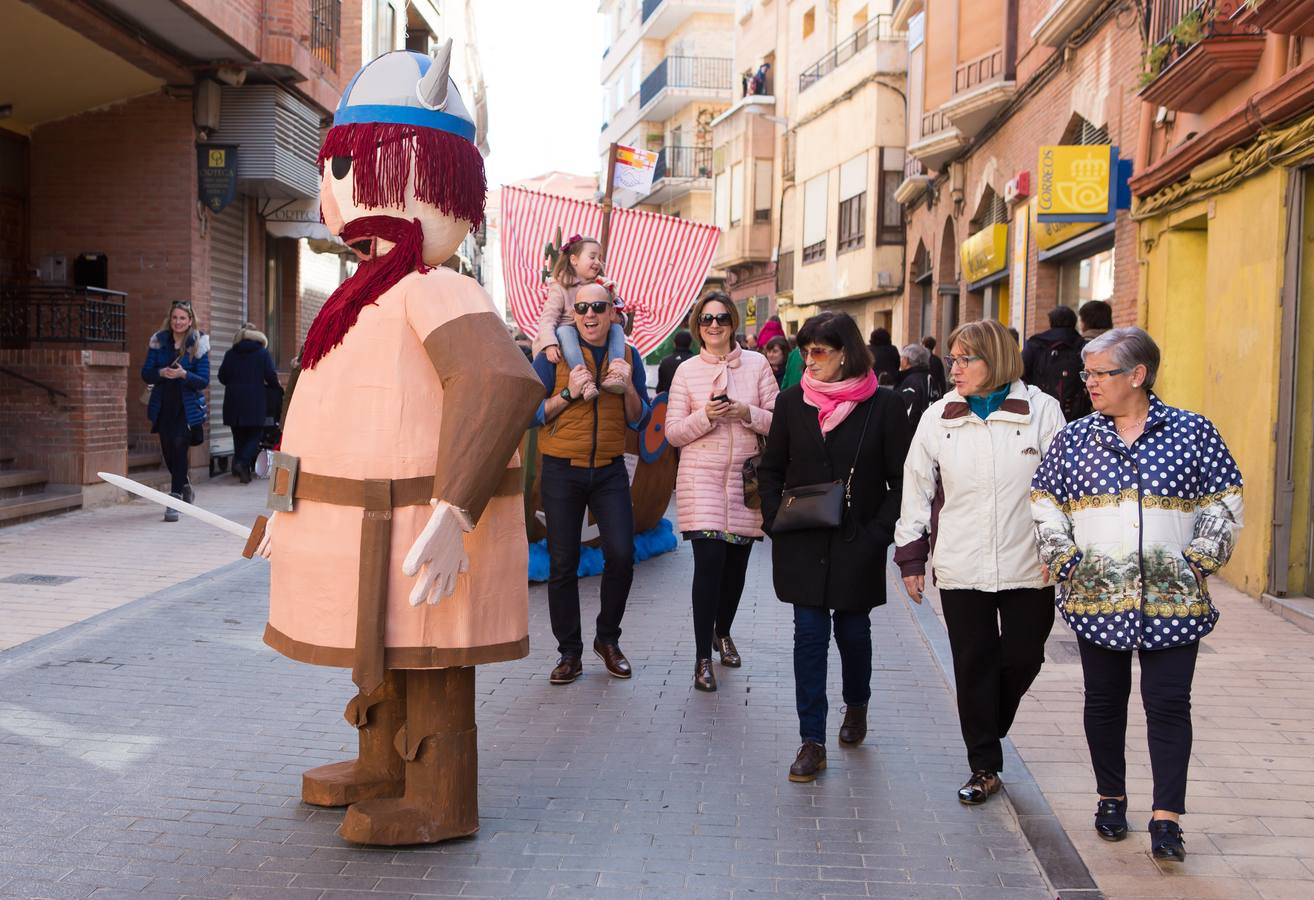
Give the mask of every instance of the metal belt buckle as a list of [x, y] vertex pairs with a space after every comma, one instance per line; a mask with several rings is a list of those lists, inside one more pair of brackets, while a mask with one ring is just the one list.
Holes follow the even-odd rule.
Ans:
[[296, 483], [299, 467], [299, 458], [290, 454], [279, 451], [272, 452], [272, 458], [267, 506], [272, 510], [280, 512], [293, 512]]

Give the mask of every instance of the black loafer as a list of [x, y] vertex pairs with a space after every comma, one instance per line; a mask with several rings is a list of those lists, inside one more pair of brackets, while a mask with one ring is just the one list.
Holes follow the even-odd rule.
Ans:
[[990, 796], [998, 792], [1002, 788], [1002, 783], [997, 774], [993, 772], [983, 770], [973, 771], [971, 776], [959, 791], [957, 795], [960, 802], [965, 805], [979, 805], [987, 801]]
[[1148, 826], [1151, 842], [1151, 850], [1153, 858], [1167, 860], [1184, 861], [1186, 854], [1182, 830], [1178, 824], [1170, 820], [1151, 820]]
[[1114, 842], [1123, 840], [1127, 835], [1129, 828], [1126, 816], [1127, 804], [1126, 799], [1120, 800], [1109, 798], [1100, 798], [1095, 815], [1095, 829], [1100, 837], [1104, 840]]

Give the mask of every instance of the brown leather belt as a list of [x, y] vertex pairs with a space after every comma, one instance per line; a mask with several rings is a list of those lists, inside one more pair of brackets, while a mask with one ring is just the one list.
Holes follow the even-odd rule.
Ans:
[[428, 504], [432, 496], [434, 477], [430, 475], [399, 479], [370, 479], [360, 480], [300, 472], [297, 477], [294, 492], [295, 499], [327, 503], [335, 505], [359, 507], [368, 510], [380, 510]]

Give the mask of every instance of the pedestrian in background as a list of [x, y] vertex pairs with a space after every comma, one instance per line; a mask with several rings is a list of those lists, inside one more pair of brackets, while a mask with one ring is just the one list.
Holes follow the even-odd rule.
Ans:
[[939, 396], [942, 396], [949, 390], [944, 365], [939, 355], [936, 354], [937, 341], [934, 337], [928, 335], [923, 338], [921, 343], [929, 352], [929, 366], [932, 378], [932, 383], [935, 389], [939, 392]]
[[875, 329], [871, 332], [869, 345], [873, 360], [873, 368], [880, 384], [890, 386], [895, 385], [900, 367], [900, 354], [898, 349], [893, 346], [891, 335], [884, 327]]
[[785, 334], [782, 322], [778, 315], [773, 315], [764, 323], [757, 333], [758, 347], [763, 348], [767, 346], [769, 342], [778, 337], [784, 338]]
[[780, 386], [782, 391], [801, 383], [805, 368], [800, 346], [795, 342], [786, 360], [785, 372], [781, 380]]
[[[160, 329], [150, 339], [140, 376], [151, 388], [147, 410], [153, 433], [158, 434], [162, 453], [171, 479], [171, 495], [190, 503], [194, 500], [194, 492], [188, 477], [188, 456], [190, 447], [204, 442], [204, 424], [209, 413], [203, 391], [209, 386], [210, 363], [209, 358], [210, 338], [198, 329], [191, 301], [174, 301]], [[170, 507], [165, 509], [164, 522], [178, 521], [179, 513]]]
[[677, 368], [670, 392], [665, 424], [665, 436], [671, 445], [681, 449], [676, 487], [678, 518], [683, 537], [692, 544], [694, 560], [692, 591], [695, 660], [694, 685], [697, 690], [715, 691], [717, 686], [711, 658], [714, 647], [723, 665], [737, 669], [743, 663], [730, 632], [740, 602], [753, 543], [763, 538], [761, 511], [748, 506], [745, 464], [759, 453], [759, 437], [768, 433], [779, 388], [765, 356], [736, 346], [733, 337], [738, 325], [738, 310], [725, 292], [712, 291], [695, 304], [688, 327], [699, 335], [700, 353]]
[[1081, 337], [1087, 342], [1113, 329], [1112, 308], [1110, 304], [1101, 300], [1091, 300], [1081, 306], [1078, 313]]
[[783, 336], [775, 336], [770, 339], [765, 348], [764, 352], [778, 386], [782, 384], [786, 374], [787, 364], [791, 351], [788, 339]]
[[1192, 734], [1190, 695], [1200, 639], [1211, 632], [1219, 616], [1210, 599], [1206, 580], [1230, 559], [1242, 521], [1242, 478], [1217, 428], [1201, 415], [1166, 405], [1152, 392], [1160, 362], [1160, 349], [1145, 331], [1134, 327], [1109, 330], [1084, 347], [1084, 377], [1096, 413], [1066, 427], [1050, 448], [1032, 482], [1032, 509], [1042, 558], [1059, 584], [1059, 610], [1077, 635], [1085, 686], [1084, 727], [1099, 796], [1095, 816], [1095, 830], [1104, 840], [1121, 840], [1128, 832], [1125, 747], [1133, 652], [1139, 657], [1153, 784], [1152, 818], [1147, 828], [1155, 858], [1184, 860], [1185, 846], [1179, 822], [1185, 803]]
[[[802, 744], [789, 771], [790, 781], [810, 782], [826, 767], [827, 660], [832, 624], [840, 657], [845, 710], [838, 740], [851, 746], [865, 739], [871, 686], [871, 609], [884, 604], [886, 559], [898, 513], [904, 459], [911, 432], [904, 409], [892, 391], [879, 390], [869, 351], [853, 319], [844, 313], [823, 313], [805, 322], [798, 340], [808, 364], [800, 385], [783, 391], [778, 397], [766, 445], [758, 470], [765, 530], [772, 536], [773, 580], [778, 599], [794, 606], [794, 675]], [[785, 501], [785, 493], [806, 507], [819, 492], [835, 498], [836, 525], [797, 528], [790, 519], [795, 503]], [[842, 481], [842, 495], [832, 486]]]
[[673, 337], [674, 348], [672, 353], [662, 359], [658, 368], [658, 378], [656, 393], [660, 394], [669, 392], [675, 372], [682, 363], [695, 355], [692, 349], [692, 337], [690, 331], [683, 329], [676, 331]]
[[[923, 414], [906, 461], [895, 557], [909, 597], [922, 602], [928, 557], [939, 592], [953, 657], [959, 719], [971, 773], [957, 795], [967, 805], [981, 804], [1001, 788], [1002, 747], [1021, 700], [1043, 665], [1045, 643], [1054, 622], [1053, 589], [1040, 559], [1030, 516], [1031, 478], [1064, 422], [1057, 401], [1021, 381], [1022, 363], [1017, 344], [998, 321], [986, 320], [962, 324], [949, 338], [951, 354], [945, 361], [955, 388]], [[943, 499], [935, 517], [938, 492]]]
[[[541, 428], [537, 444], [542, 456], [540, 495], [546, 522], [549, 563], [548, 602], [552, 629], [561, 655], [549, 678], [551, 684], [570, 684], [582, 674], [582, 639], [578, 579], [581, 532], [587, 510], [597, 521], [604, 557], [594, 651], [612, 677], [631, 678], [632, 668], [619, 647], [622, 619], [633, 578], [634, 524], [628, 472], [624, 460], [627, 429], [641, 431], [649, 416], [645, 371], [637, 350], [627, 345], [624, 359], [609, 358], [609, 332], [613, 321], [614, 299], [610, 288], [591, 282], [579, 286], [573, 305], [573, 330], [579, 335], [585, 363], [572, 368], [564, 358], [554, 364], [544, 350], [532, 363], [544, 386], [545, 396], [532, 424]], [[607, 371], [624, 378], [625, 394], [594, 390], [587, 400], [585, 390]]]
[[904, 404], [911, 428], [915, 430], [923, 414], [932, 402], [940, 397], [934, 385], [929, 366], [929, 352], [920, 344], [915, 343], [904, 346], [900, 352], [900, 366], [899, 379], [895, 388]]
[[[265, 335], [249, 322], [243, 324], [234, 335], [232, 346], [224, 355], [217, 378], [225, 387], [222, 414], [223, 424], [231, 428], [234, 440], [233, 472], [243, 484], [250, 483], [260, 440], [270, 414], [276, 414], [281, 402], [282, 390]], [[273, 397], [278, 401], [271, 410], [269, 404], [271, 391], [278, 391]]]
[[1033, 336], [1027, 340], [1022, 352], [1024, 370], [1022, 378], [1025, 383], [1037, 386], [1048, 395], [1057, 399], [1067, 421], [1075, 421], [1091, 411], [1089, 396], [1079, 376], [1083, 364], [1081, 354], [1085, 341], [1076, 330], [1077, 314], [1069, 307], [1057, 306], [1048, 313], [1050, 329]]

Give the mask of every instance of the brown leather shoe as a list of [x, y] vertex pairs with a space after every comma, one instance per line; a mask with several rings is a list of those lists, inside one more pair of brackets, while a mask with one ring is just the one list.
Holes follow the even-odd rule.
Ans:
[[611, 676], [618, 678], [627, 679], [632, 676], [632, 668], [617, 644], [605, 644], [596, 638], [593, 647], [594, 652], [603, 662], [606, 669]]
[[788, 777], [791, 782], [802, 783], [807, 783], [815, 780], [819, 772], [826, 768], [826, 754], [824, 746], [814, 742], [808, 741], [803, 743], [798, 752], [796, 759], [790, 768]]
[[722, 665], [729, 667], [736, 668], [741, 667], [742, 660], [733, 641], [729, 635], [715, 638], [715, 643], [720, 654], [720, 660]]
[[710, 658], [697, 660], [693, 678], [694, 687], [698, 690], [708, 692], [714, 692], [718, 689]]
[[845, 707], [843, 722], [839, 730], [839, 740], [843, 743], [852, 745], [860, 743], [865, 737], [867, 733], [867, 704], [861, 705], [850, 705]]
[[998, 792], [1003, 784], [996, 773], [983, 770], [973, 772], [968, 780], [958, 792], [958, 800], [965, 805], [979, 805], [987, 801], [990, 796]]
[[568, 655], [562, 655], [558, 663], [551, 673], [549, 679], [550, 683], [559, 685], [571, 683], [582, 674], [582, 664], [580, 656]]

